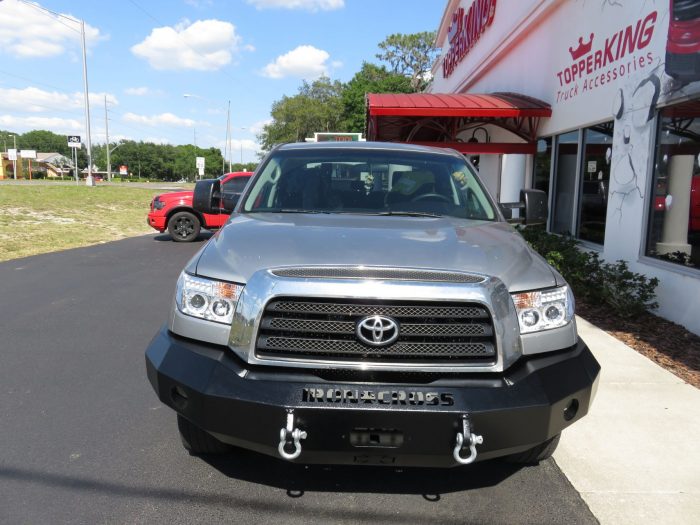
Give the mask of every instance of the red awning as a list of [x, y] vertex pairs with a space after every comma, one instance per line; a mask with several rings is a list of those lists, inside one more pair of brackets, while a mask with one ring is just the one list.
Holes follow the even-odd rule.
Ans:
[[[485, 153], [534, 153], [538, 126], [541, 118], [551, 116], [552, 111], [549, 105], [532, 97], [513, 93], [473, 94], [453, 94], [416, 93], [412, 94], [367, 94], [367, 124], [366, 135], [368, 140], [412, 143], [453, 148], [464, 153], [478, 154]], [[496, 126], [515, 134], [514, 141], [492, 143], [485, 128], [478, 135], [482, 143], [477, 143], [476, 131], [486, 125]], [[470, 132], [473, 139], [467, 139]]]
[[551, 109], [548, 104], [533, 98], [513, 93], [475, 94], [456, 94], [415, 93], [411, 94], [368, 94], [366, 99], [369, 116], [404, 116], [427, 117], [492, 117], [499, 118], [518, 117], [551, 117]]

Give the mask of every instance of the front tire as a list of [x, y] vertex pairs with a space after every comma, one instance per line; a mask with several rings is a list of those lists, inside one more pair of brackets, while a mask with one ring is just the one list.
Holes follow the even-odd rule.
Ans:
[[176, 242], [190, 242], [195, 240], [199, 235], [201, 228], [201, 224], [198, 217], [190, 212], [182, 211], [176, 213], [171, 216], [168, 222], [168, 230], [172, 238]]
[[530, 449], [520, 453], [511, 455], [504, 458], [507, 462], [521, 464], [536, 464], [552, 456], [558, 445], [561, 435], [562, 434], [558, 434], [548, 440]]
[[178, 414], [177, 419], [178, 428], [183, 446], [191, 455], [212, 454], [222, 454], [230, 451], [231, 447], [215, 438], [182, 416]]

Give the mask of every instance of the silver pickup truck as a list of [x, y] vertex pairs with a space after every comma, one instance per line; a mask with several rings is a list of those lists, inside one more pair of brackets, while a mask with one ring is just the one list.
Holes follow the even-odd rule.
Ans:
[[[201, 212], [233, 211], [228, 223], [189, 261], [179, 278], [169, 318], [145, 351], [148, 377], [160, 400], [176, 411], [183, 444], [193, 454], [221, 453], [241, 447], [297, 462], [407, 466], [455, 466], [500, 456], [516, 462], [536, 462], [552, 455], [563, 429], [587, 414], [595, 393], [600, 367], [576, 331], [573, 294], [564, 279], [526, 244], [482, 186], [472, 166], [456, 151], [417, 146], [369, 143], [303, 143], [278, 146], [265, 157], [236, 204], [222, 194], [218, 180], [199, 182], [195, 190], [194, 205]], [[545, 194], [523, 189], [517, 212], [526, 225], [546, 220]]]

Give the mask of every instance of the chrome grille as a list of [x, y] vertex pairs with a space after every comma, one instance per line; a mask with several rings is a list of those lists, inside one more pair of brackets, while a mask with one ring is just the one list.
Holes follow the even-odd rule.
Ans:
[[[256, 343], [256, 357], [263, 359], [283, 358], [309, 361], [318, 360], [388, 362], [406, 361], [433, 363], [438, 362], [490, 364], [496, 361], [495, 339], [491, 319], [486, 308], [478, 304], [405, 301], [334, 300], [291, 298], [279, 298], [268, 303], [260, 323]], [[356, 335], [356, 325], [361, 319], [373, 315], [391, 316], [399, 325], [400, 334], [396, 342], [384, 347], [371, 347], [359, 341]]]

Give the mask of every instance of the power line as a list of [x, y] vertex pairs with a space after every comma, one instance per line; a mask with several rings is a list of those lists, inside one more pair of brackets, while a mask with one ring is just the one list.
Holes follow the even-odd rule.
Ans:
[[80, 23], [80, 21], [66, 15], [61, 14], [42, 7], [40, 7], [26, 0], [17, 0], [20, 2], [40, 12], [46, 16], [50, 13], [55, 16], [51, 16], [52, 19], [74, 32], [81, 34], [81, 32], [75, 28], [68, 25], [61, 21], [58, 17], [61, 17], [72, 21], [76, 23]]
[[36, 84], [41, 85], [62, 91], [71, 91], [65, 87], [60, 87], [40, 81], [27, 77], [15, 74], [4, 70], [0, 70], [1, 74], [10, 76]]

